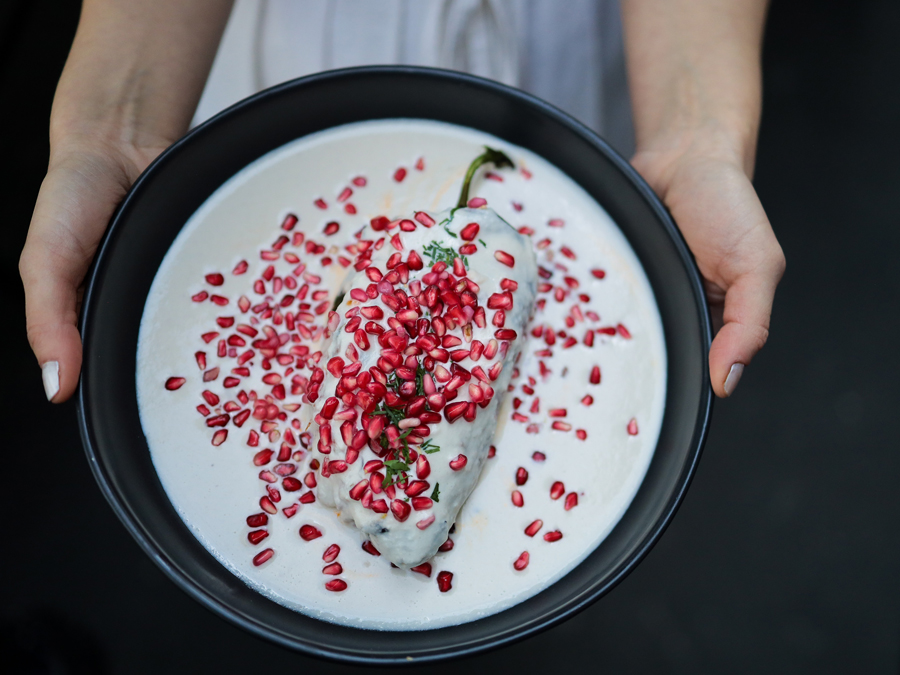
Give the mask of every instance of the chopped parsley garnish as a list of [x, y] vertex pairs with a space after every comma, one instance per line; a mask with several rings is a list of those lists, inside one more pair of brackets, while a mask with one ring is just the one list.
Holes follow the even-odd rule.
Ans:
[[452, 232], [445, 226], [444, 229], [447, 233], [449, 235], [454, 238], [458, 238], [458, 236], [456, 234]]
[[433, 491], [431, 495], [431, 498], [434, 502], [439, 503], [439, 497], [440, 493], [439, 488], [439, 483], [436, 483]]
[[479, 237], [478, 241], [486, 248], [487, 248], [487, 246], [485, 242], [481, 239]]
[[442, 245], [434, 241], [425, 246], [423, 249], [423, 254], [430, 258], [432, 265], [438, 262], [445, 262], [449, 267], [453, 265], [455, 258], [460, 257], [467, 268], [468, 262], [466, 257], [459, 254], [451, 248]]
[[396, 424], [405, 419], [406, 415], [402, 407], [391, 407], [382, 403], [380, 407], [371, 413], [373, 415], [385, 415], [391, 424]]
[[426, 370], [420, 361], [417, 365], [415, 378], [417, 395], [420, 396], [425, 396], [424, 387], [424, 377]]
[[440, 446], [433, 445], [430, 439], [424, 442], [420, 447], [420, 451], [424, 452], [426, 454], [432, 454], [441, 450]]
[[393, 484], [395, 477], [410, 470], [410, 468], [408, 464], [400, 460], [388, 460], [384, 462], [386, 471], [385, 472], [385, 476], [382, 482], [382, 487], [385, 488]]

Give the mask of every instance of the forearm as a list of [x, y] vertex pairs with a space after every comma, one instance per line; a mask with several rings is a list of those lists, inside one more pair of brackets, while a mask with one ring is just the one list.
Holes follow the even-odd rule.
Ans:
[[51, 147], [65, 146], [67, 141], [87, 137], [139, 148], [164, 146], [178, 138], [186, 130], [201, 93], [232, 5], [231, 0], [85, 0], [76, 36], [56, 92], [51, 119]]
[[760, 55], [763, 29], [768, 0], [623, 0], [623, 16], [630, 84], [632, 95], [638, 152], [679, 153], [687, 143], [710, 145], [706, 150], [733, 156], [741, 164], [748, 175], [752, 174], [761, 105]]

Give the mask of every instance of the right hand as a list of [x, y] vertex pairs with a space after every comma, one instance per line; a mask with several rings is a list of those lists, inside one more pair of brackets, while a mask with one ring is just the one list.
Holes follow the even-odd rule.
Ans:
[[[63, 402], [73, 394], [77, 385], [82, 359], [82, 343], [76, 324], [80, 306], [84, 277], [114, 211], [132, 184], [145, 168], [169, 143], [162, 138], [141, 147], [111, 139], [109, 134], [68, 134], [61, 143], [51, 145], [51, 156], [48, 171], [40, 190], [19, 267], [25, 290], [27, 331], [28, 339], [40, 365], [45, 369], [45, 387], [48, 398], [54, 402]], [[58, 384], [54, 392], [53, 362], [58, 363]]]

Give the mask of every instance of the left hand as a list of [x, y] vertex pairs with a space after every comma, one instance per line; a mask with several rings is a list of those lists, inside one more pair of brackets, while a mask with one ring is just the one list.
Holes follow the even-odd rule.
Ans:
[[664, 138], [640, 148], [631, 162], [666, 204], [692, 252], [705, 283], [715, 334], [709, 356], [710, 378], [716, 396], [726, 397], [732, 394], [744, 370], [767, 341], [774, 293], [785, 269], [785, 258], [760, 201], [751, 183], [752, 165], [727, 143], [713, 140], [701, 133]]

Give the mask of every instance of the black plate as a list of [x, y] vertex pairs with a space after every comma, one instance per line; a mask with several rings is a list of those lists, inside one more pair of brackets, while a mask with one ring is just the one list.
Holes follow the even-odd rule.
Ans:
[[[277, 86], [239, 103], [194, 130], [162, 154], [138, 179], [115, 215], [101, 247], [86, 290], [81, 327], [84, 344], [84, 361], [79, 393], [80, 428], [88, 459], [104, 496], [143, 549], [170, 578], [209, 609], [260, 636], [307, 653], [357, 663], [396, 663], [423, 662], [479, 652], [516, 641], [565, 620], [606, 593], [636, 566], [661, 535], [682, 500], [696, 466], [706, 436], [712, 401], [707, 365], [711, 331], [701, 281], [689, 251], [666, 210], [629, 164], [592, 132], [554, 107], [510, 87], [454, 72], [408, 67], [373, 67], [326, 72]], [[432, 119], [475, 128], [536, 152], [568, 174], [603, 206], [625, 234], [645, 268], [657, 300], [664, 327], [668, 353], [667, 405], [658, 446], [644, 481], [627, 512], [605, 541], [580, 565], [547, 590], [499, 614], [459, 626], [419, 632], [375, 632], [329, 624], [282, 607], [250, 589], [209, 554], [186, 527], [170, 503], [156, 475], [138, 416], [135, 375], [138, 333], [144, 304], [158, 267], [185, 222], [218, 187], [254, 160], [289, 141], [333, 126], [365, 120], [398, 117]]]

